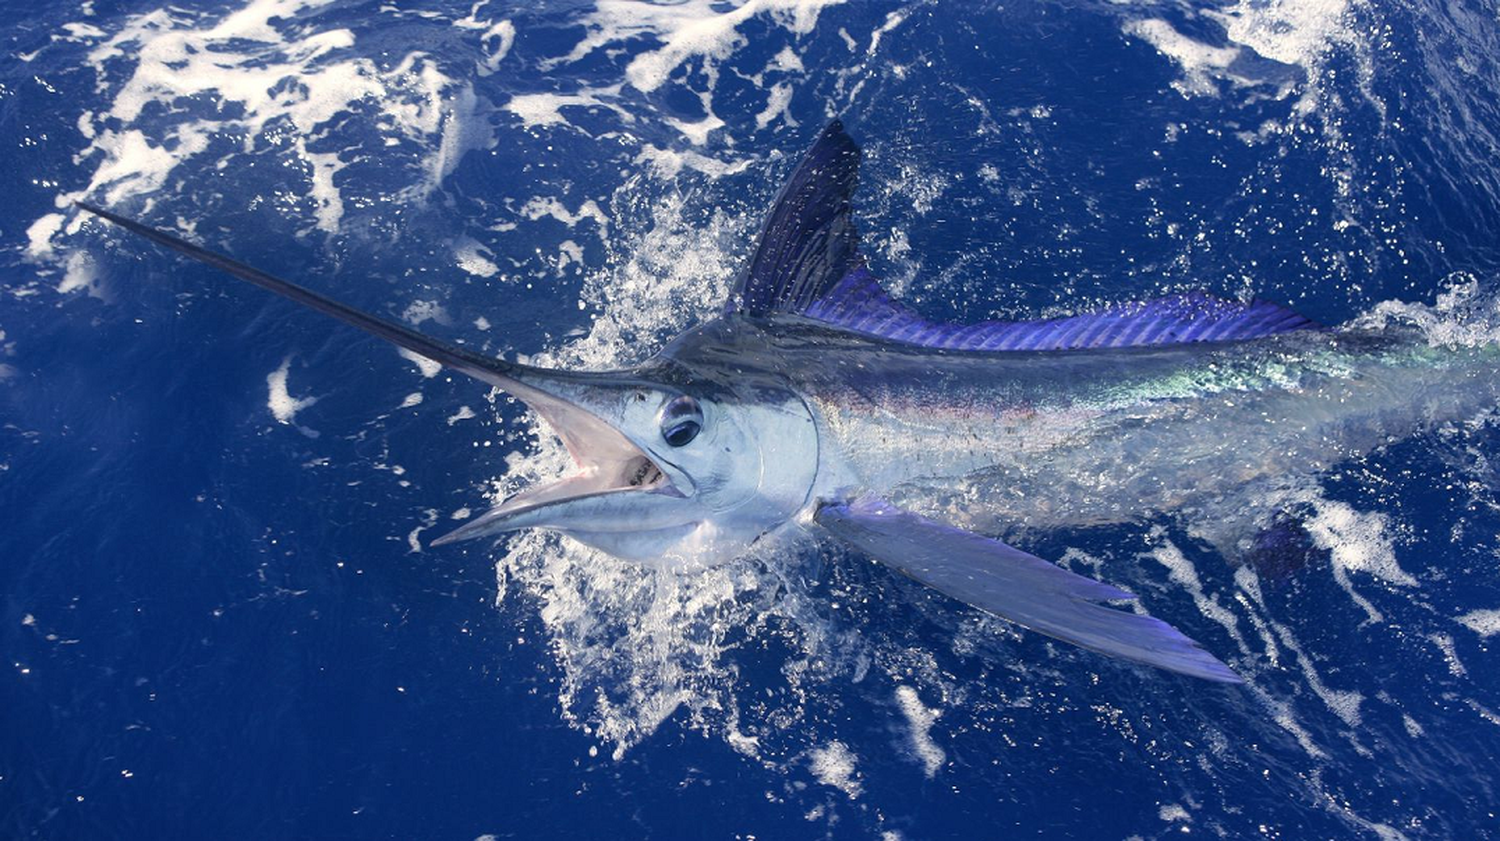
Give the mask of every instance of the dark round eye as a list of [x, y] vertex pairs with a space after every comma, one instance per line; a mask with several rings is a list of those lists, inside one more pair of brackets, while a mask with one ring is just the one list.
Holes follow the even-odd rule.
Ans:
[[698, 434], [702, 427], [703, 416], [698, 402], [690, 396], [682, 395], [669, 400], [662, 408], [659, 417], [660, 428], [664, 440], [673, 447], [682, 447], [691, 442]]
[[664, 438], [672, 447], [681, 447], [686, 445], [694, 439], [700, 430], [701, 426], [697, 421], [687, 420], [679, 423], [670, 429], [662, 431]]

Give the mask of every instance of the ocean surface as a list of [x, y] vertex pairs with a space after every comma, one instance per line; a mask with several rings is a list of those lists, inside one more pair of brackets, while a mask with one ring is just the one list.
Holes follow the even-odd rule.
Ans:
[[867, 153], [856, 208], [872, 268], [911, 304], [934, 318], [1039, 317], [1192, 289], [1285, 302], [1322, 323], [1404, 317], [1443, 341], [1500, 342], [1500, 24], [1494, 2], [1455, 0], [856, 2], [793, 0], [645, 2], [0, 0], [0, 746], [0, 837], [61, 839], [934, 838], [1479, 838], [1500, 836], [1500, 429], [1489, 412], [1336, 464], [1298, 488], [1302, 524], [1318, 549], [1300, 563], [1251, 568], [1213, 551], [1186, 517], [1038, 535], [1028, 548], [1141, 594], [1143, 605], [1231, 664], [1249, 683], [1225, 687], [1117, 662], [1019, 631], [831, 546], [681, 575], [641, 568], [540, 532], [431, 550], [429, 540], [568, 462], [562, 448], [513, 400], [82, 216], [70, 204], [84, 199], [145, 220], [366, 309], [486, 352], [585, 368], [635, 363], [717, 309], [782, 179], [822, 126], [839, 116]]

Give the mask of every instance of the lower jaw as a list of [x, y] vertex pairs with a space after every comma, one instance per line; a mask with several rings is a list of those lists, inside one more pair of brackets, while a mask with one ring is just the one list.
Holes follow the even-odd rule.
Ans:
[[645, 565], [675, 569], [683, 569], [706, 564], [701, 552], [695, 551], [690, 546], [692, 535], [702, 527], [698, 522], [639, 531], [593, 531], [567, 528], [556, 530], [586, 545], [621, 559]]

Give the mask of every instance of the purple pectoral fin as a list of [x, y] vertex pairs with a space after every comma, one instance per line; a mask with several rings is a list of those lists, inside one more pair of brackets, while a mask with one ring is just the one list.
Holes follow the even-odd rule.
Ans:
[[1118, 588], [1077, 575], [1001, 542], [935, 522], [869, 497], [846, 503], [823, 504], [814, 519], [835, 536], [906, 575], [945, 594], [1030, 629], [1097, 652], [1209, 680], [1230, 683], [1244, 682], [1239, 676], [1189, 638], [1161, 620], [1093, 603], [1100, 600], [1130, 599], [1134, 596]]

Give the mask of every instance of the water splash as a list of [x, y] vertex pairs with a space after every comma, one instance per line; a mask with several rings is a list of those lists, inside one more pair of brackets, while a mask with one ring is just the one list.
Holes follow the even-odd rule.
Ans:
[[1359, 329], [1382, 330], [1392, 325], [1408, 325], [1421, 331], [1428, 343], [1435, 347], [1474, 348], [1500, 343], [1500, 292], [1482, 285], [1474, 275], [1460, 272], [1448, 277], [1432, 305], [1413, 302], [1384, 301], [1351, 323]]
[[[85, 59], [96, 75], [96, 94], [109, 99], [108, 108], [80, 113], [76, 126], [87, 142], [75, 160], [91, 169], [86, 185], [55, 197], [60, 212], [38, 218], [28, 229], [27, 256], [36, 263], [61, 265], [60, 293], [93, 285], [80, 252], [60, 247], [56, 236], [76, 234], [83, 221], [69, 206], [84, 199], [117, 208], [139, 202], [144, 215], [165, 192], [178, 170], [188, 164], [224, 169], [238, 155], [248, 156], [267, 146], [280, 149], [285, 166], [277, 186], [283, 204], [308, 211], [314, 229], [330, 235], [338, 231], [347, 207], [338, 176], [350, 164], [377, 153], [386, 172], [405, 172], [393, 199], [419, 205], [432, 195], [468, 151], [492, 145], [491, 129], [480, 113], [487, 108], [470, 83], [446, 76], [437, 58], [415, 49], [388, 63], [361, 55], [353, 30], [322, 25], [315, 13], [328, 6], [328, 0], [255, 0], [228, 14], [203, 14], [168, 7], [130, 17], [90, 49]], [[353, 115], [362, 134], [350, 135], [341, 123]]]
[[1286, 2], [1282, 0], [1240, 0], [1230, 7], [1204, 9], [1200, 16], [1217, 24], [1225, 42], [1216, 45], [1186, 34], [1163, 17], [1132, 17], [1123, 24], [1125, 32], [1147, 43], [1179, 66], [1183, 76], [1172, 85], [1184, 97], [1221, 95], [1225, 84], [1251, 97], [1266, 89], [1275, 100], [1296, 96], [1293, 112], [1304, 117], [1318, 108], [1321, 88], [1319, 78], [1325, 58], [1332, 49], [1357, 43], [1351, 29], [1352, 0], [1318, 0], [1314, 2]]

